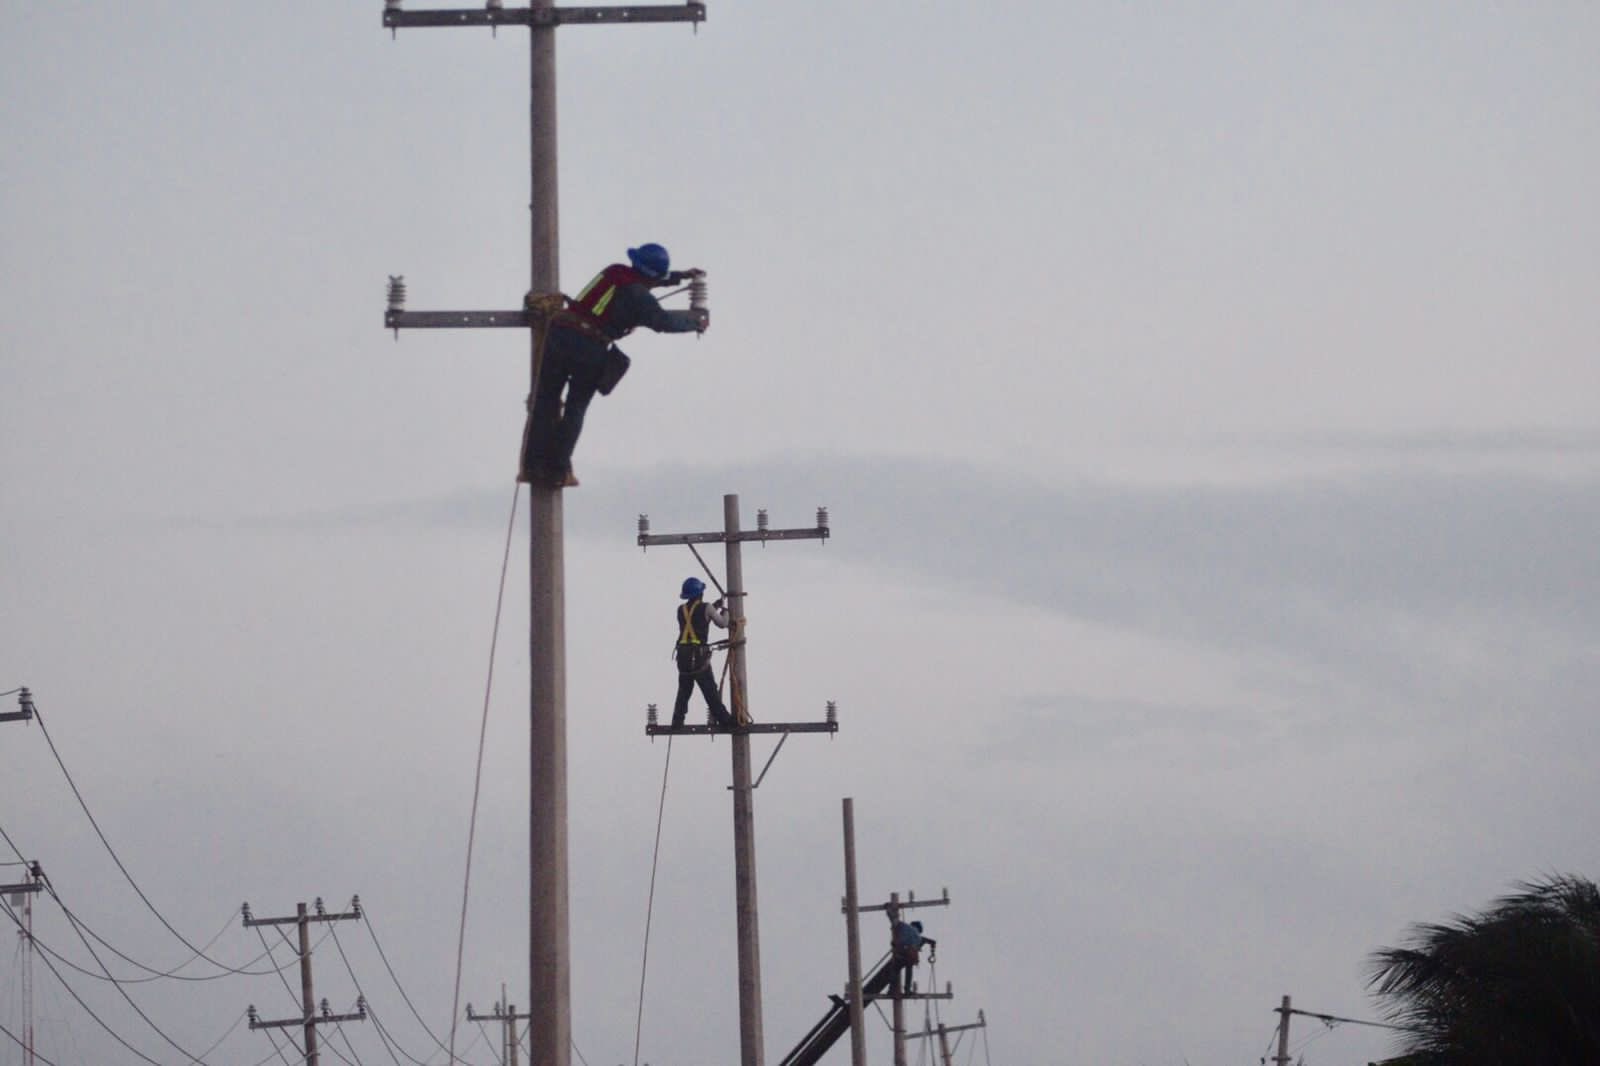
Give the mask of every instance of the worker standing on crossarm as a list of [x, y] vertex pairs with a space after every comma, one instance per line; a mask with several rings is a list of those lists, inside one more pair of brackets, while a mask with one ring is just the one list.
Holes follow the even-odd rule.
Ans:
[[673, 727], [684, 725], [691, 691], [697, 683], [706, 701], [713, 722], [721, 728], [732, 728], [735, 723], [722, 701], [712, 667], [712, 654], [708, 640], [711, 623], [726, 629], [730, 623], [721, 598], [709, 606], [702, 600], [705, 584], [697, 578], [691, 576], [683, 582], [679, 598], [685, 601], [677, 609], [678, 637], [674, 653], [679, 676], [672, 720]]
[[915, 991], [914, 975], [913, 971], [920, 961], [920, 948], [926, 944], [930, 950], [930, 963], [935, 961], [937, 941], [923, 935], [923, 924], [919, 921], [906, 922], [894, 917], [891, 932], [891, 950], [894, 958], [900, 965], [899, 977], [905, 994]]
[[[614, 343], [641, 326], [661, 333], [704, 332], [710, 323], [707, 309], [665, 310], [650, 290], [704, 275], [702, 270], [671, 271], [669, 252], [659, 244], [647, 243], [628, 250], [629, 264], [609, 264], [574, 298], [567, 299], [548, 321], [536, 386], [530, 399], [528, 424], [525, 430], [519, 480], [557, 487], [576, 485], [570, 462], [593, 394], [608, 395], [624, 375], [631, 361]], [[526, 303], [531, 311], [538, 307], [541, 297], [530, 292]]]

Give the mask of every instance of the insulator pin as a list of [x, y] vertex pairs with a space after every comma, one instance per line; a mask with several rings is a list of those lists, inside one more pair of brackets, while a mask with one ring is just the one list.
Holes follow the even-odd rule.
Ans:
[[818, 507], [816, 514], [816, 518], [817, 528], [821, 530], [828, 530], [829, 526], [829, 517], [828, 508], [824, 507]]
[[759, 532], [767, 532], [769, 528], [769, 523], [768, 512], [764, 509], [758, 509], [757, 514], [757, 527]]
[[690, 310], [708, 310], [708, 285], [704, 273], [702, 272], [691, 277], [688, 285]]
[[647, 725], [652, 728], [658, 726], [658, 712], [657, 705], [652, 703], [647, 705]]
[[830, 700], [826, 702], [825, 722], [831, 726], [837, 725], [837, 707], [835, 701]]
[[398, 312], [404, 309], [407, 294], [405, 281], [403, 275], [390, 275], [388, 279], [388, 288], [387, 292], [388, 310]]

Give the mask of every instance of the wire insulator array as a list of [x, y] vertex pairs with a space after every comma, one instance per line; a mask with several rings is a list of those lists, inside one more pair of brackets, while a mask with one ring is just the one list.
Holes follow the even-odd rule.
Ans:
[[688, 286], [690, 310], [708, 310], [708, 285], [704, 273], [702, 272], [691, 277]]
[[403, 275], [390, 275], [388, 279], [388, 288], [387, 293], [388, 307], [389, 311], [400, 311], [404, 309], [407, 294], [406, 285]]

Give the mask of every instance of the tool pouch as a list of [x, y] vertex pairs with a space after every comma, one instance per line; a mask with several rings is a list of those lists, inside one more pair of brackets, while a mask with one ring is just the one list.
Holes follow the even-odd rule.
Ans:
[[605, 350], [597, 382], [597, 391], [602, 395], [609, 395], [624, 376], [631, 365], [631, 359], [613, 344]]

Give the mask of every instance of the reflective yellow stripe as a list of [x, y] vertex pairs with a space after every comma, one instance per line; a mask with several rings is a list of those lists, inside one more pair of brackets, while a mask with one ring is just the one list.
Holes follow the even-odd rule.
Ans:
[[603, 315], [606, 309], [617, 291], [617, 288], [614, 284], [596, 303], [593, 309], [593, 314], [598, 317]]
[[682, 617], [682, 627], [679, 640], [679, 644], [699, 644], [703, 643], [694, 630], [692, 625], [693, 609], [694, 604], [690, 603], [680, 608], [680, 613]]
[[597, 274], [585, 287], [580, 293], [575, 302], [582, 302], [595, 287], [604, 277], [604, 271], [600, 274]]

